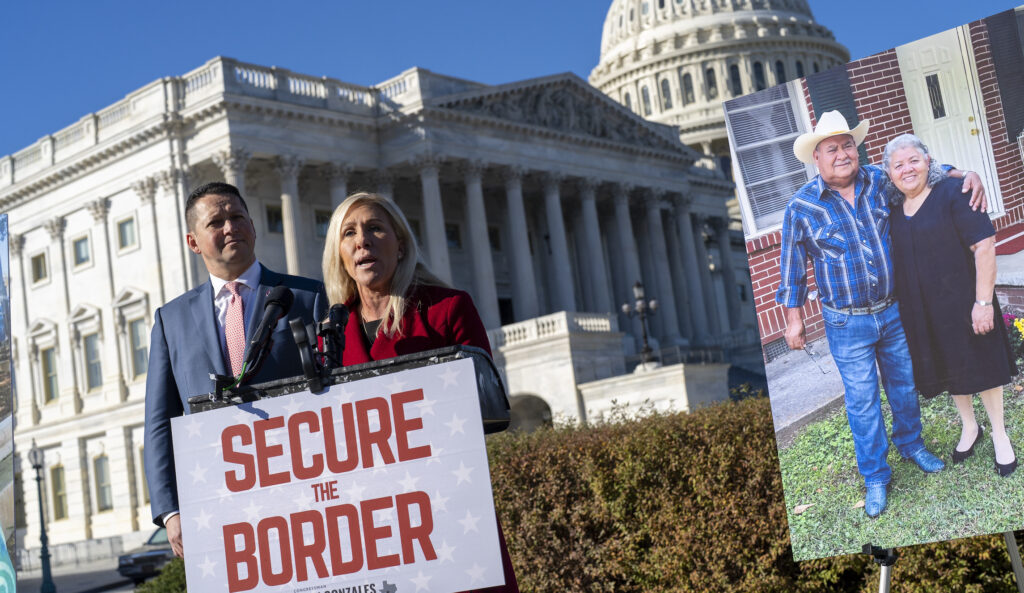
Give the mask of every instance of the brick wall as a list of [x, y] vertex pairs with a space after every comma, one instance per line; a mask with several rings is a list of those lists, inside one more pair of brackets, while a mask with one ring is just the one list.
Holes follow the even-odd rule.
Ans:
[[851, 63], [847, 66], [858, 114], [859, 120], [870, 119], [869, 131], [864, 143], [870, 162], [876, 164], [880, 163], [886, 142], [901, 134], [913, 132], [910, 114], [900, 74], [896, 51], [892, 49]]
[[988, 127], [996, 166], [998, 180], [1005, 208], [1006, 214], [993, 222], [998, 230], [1024, 221], [1024, 164], [1019, 145], [1015, 142], [1008, 142], [997, 78], [988, 40], [988, 33], [983, 21], [976, 21], [969, 26]]
[[[785, 324], [785, 309], [774, 301], [780, 282], [779, 263], [781, 232], [777, 231], [746, 242], [755, 307], [762, 345], [784, 338]], [[808, 300], [804, 308], [805, 325], [808, 340], [812, 341], [824, 336], [824, 328], [820, 313], [820, 301]], [[813, 270], [809, 265], [808, 270], [808, 292], [817, 290]]]

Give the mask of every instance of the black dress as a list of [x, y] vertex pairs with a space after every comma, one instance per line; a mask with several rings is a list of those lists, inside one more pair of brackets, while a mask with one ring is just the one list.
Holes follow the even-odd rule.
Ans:
[[998, 302], [994, 303], [994, 330], [982, 336], [974, 335], [971, 315], [975, 299], [975, 262], [970, 246], [995, 234], [994, 228], [986, 212], [972, 211], [959, 179], [947, 178], [936, 184], [917, 212], [909, 218], [904, 215], [902, 205], [893, 207], [890, 219], [896, 295], [909, 347], [917, 389], [927, 398], [945, 391], [958, 395], [970, 394], [1007, 384], [1017, 372]]

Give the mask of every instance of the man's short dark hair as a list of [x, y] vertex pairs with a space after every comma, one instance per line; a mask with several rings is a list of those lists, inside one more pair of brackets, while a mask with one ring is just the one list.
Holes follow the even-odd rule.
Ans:
[[190, 231], [194, 230], [194, 208], [197, 201], [202, 198], [208, 195], [215, 195], [233, 197], [237, 198], [245, 211], [248, 213], [248, 207], [238, 188], [230, 184], [222, 182], [209, 182], [193, 190], [190, 194], [186, 202], [185, 215], [187, 226]]

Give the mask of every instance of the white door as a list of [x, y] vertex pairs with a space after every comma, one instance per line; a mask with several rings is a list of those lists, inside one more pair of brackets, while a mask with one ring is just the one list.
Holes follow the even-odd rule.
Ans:
[[942, 163], [955, 165], [959, 169], [975, 171], [980, 175], [988, 195], [991, 213], [1002, 213], [1004, 209], [998, 184], [987, 124], [984, 117], [979, 83], [968, 31], [962, 26], [896, 48], [903, 84], [915, 134], [922, 139], [934, 156]]

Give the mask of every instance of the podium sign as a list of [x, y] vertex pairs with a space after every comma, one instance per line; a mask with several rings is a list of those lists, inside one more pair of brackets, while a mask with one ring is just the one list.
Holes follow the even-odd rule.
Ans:
[[363, 593], [445, 593], [501, 585], [504, 581], [473, 360], [463, 359], [330, 386], [322, 393], [301, 392], [175, 418], [172, 428], [188, 587], [196, 591], [349, 591]]

